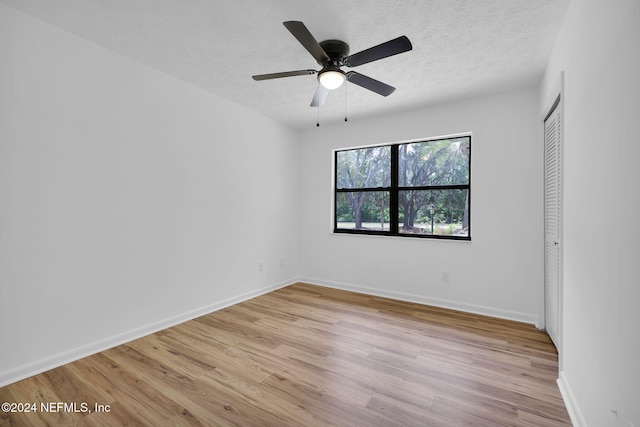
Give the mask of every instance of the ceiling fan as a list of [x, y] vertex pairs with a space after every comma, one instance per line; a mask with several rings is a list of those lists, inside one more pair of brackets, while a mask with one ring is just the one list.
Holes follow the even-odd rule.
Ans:
[[318, 107], [323, 105], [330, 90], [340, 87], [346, 80], [357, 85], [386, 97], [395, 91], [395, 88], [365, 75], [352, 71], [345, 72], [341, 70], [341, 66], [354, 67], [408, 51], [412, 49], [412, 44], [405, 35], [354, 54], [349, 55], [349, 45], [341, 40], [328, 40], [318, 43], [303, 23], [299, 21], [287, 21], [283, 24], [323, 68], [319, 71], [311, 69], [255, 75], [251, 77], [257, 81], [296, 76], [318, 74], [319, 85], [311, 103], [311, 107]]

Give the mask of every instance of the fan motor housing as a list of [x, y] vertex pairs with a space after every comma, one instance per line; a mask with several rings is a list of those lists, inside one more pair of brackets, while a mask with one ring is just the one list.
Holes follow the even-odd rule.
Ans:
[[[331, 61], [336, 65], [343, 65], [342, 63], [343, 59], [349, 55], [349, 45], [343, 41], [331, 39], [320, 42], [319, 44], [325, 52]], [[326, 64], [319, 62], [319, 64], [324, 66]], [[338, 64], [334, 63], [338, 62]]]

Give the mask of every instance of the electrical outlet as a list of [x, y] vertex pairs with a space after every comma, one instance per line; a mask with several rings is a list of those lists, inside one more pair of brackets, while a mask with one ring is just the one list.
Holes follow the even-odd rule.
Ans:
[[442, 282], [447, 283], [451, 282], [450, 281], [450, 273], [448, 272], [442, 272]]
[[258, 264], [258, 271], [264, 271], [264, 263], [263, 261], [259, 261]]

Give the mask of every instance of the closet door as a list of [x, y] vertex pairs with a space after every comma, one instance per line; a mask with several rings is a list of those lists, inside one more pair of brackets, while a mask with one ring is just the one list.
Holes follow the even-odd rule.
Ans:
[[561, 224], [562, 191], [561, 172], [562, 160], [561, 156], [562, 132], [562, 121], [560, 103], [560, 97], [558, 97], [544, 123], [545, 143], [544, 168], [544, 186], [545, 190], [544, 194], [545, 216], [544, 224], [545, 232], [545, 320], [546, 330], [557, 348], [560, 348], [561, 314]]

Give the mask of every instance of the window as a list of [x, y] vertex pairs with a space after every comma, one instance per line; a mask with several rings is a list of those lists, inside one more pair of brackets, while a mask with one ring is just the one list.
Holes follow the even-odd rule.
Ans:
[[407, 142], [378, 146], [341, 150], [335, 151], [334, 233], [366, 234], [470, 240], [470, 169], [471, 135], [460, 136]]

